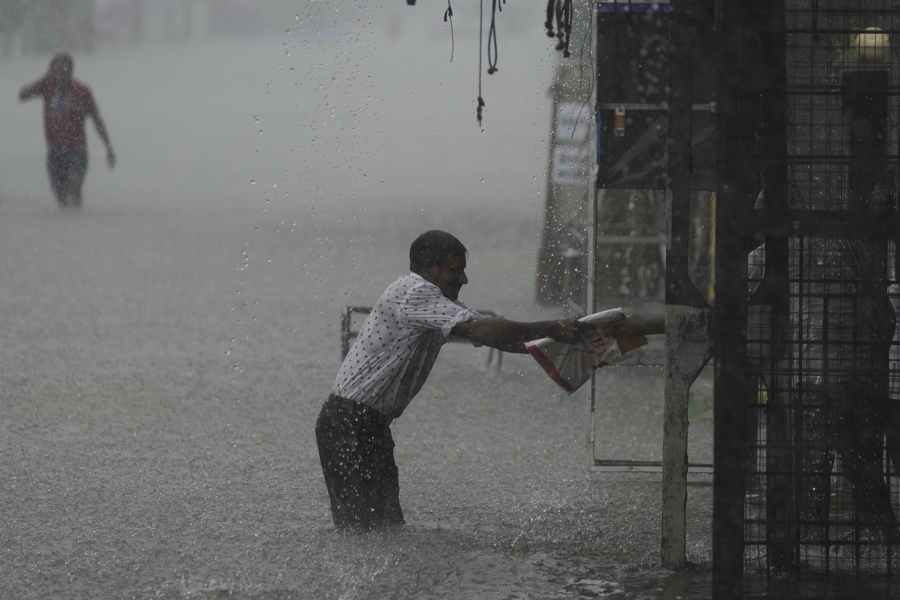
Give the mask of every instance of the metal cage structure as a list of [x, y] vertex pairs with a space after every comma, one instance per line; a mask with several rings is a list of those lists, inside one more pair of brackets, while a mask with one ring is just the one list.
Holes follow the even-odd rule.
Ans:
[[[897, 326], [898, 142], [900, 135], [900, 7], [884, 0], [724, 0], [719, 6], [718, 175], [716, 249], [715, 372], [714, 587], [717, 597], [729, 597], [757, 582], [788, 575], [792, 582], [852, 580], [859, 586], [895, 585], [900, 564], [900, 357]], [[800, 585], [792, 596], [805, 597], [807, 588]]]

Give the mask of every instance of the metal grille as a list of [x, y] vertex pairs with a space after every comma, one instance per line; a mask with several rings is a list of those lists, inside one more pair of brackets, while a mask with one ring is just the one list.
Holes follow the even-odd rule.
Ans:
[[[835, 0], [795, 0], [786, 2], [785, 18], [787, 95], [789, 106], [788, 160], [789, 160], [790, 207], [828, 210], [859, 209], [878, 198], [862, 198], [857, 183], [867, 182], [877, 169], [881, 177], [870, 183], [893, 191], [895, 181], [886, 178], [890, 171], [882, 165], [861, 165], [867, 156], [877, 156], [879, 161], [895, 166], [897, 159], [897, 114], [898, 62], [892, 47], [893, 33], [900, 30], [900, 18], [887, 1], [875, 0], [850, 2]], [[851, 136], [854, 112], [865, 112], [873, 121], [872, 137]]]
[[[900, 71], [900, 18], [887, 1], [787, 0], [783, 4], [783, 88], [774, 91], [763, 86], [747, 99], [761, 104], [747, 112], [755, 118], [747, 192], [759, 190], [748, 233], [756, 233], [747, 261], [747, 357], [752, 392], [748, 394], [747, 461], [744, 501], [744, 555], [746, 572], [791, 572], [814, 576], [894, 576], [900, 568], [900, 533], [895, 516], [900, 508], [900, 484], [896, 475], [900, 454], [900, 360], [896, 322], [898, 303], [895, 258]], [[772, 143], [786, 143], [786, 154], [771, 156]], [[781, 100], [787, 108], [781, 121], [772, 106]]]

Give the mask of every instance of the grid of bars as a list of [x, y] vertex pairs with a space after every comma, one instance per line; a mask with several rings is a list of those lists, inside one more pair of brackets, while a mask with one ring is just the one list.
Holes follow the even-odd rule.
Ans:
[[[894, 232], [884, 223], [896, 223], [900, 71], [900, 15], [887, 0], [784, 0], [787, 121], [787, 199], [777, 208], [795, 224], [792, 233], [759, 239], [749, 255], [747, 357], [758, 386], [748, 397], [748, 467], [745, 497], [744, 557], [747, 572], [798, 572], [814, 576], [896, 576], [900, 567], [900, 479], [900, 336], [896, 316], [900, 305]], [[774, 201], [766, 204], [764, 168], [760, 167], [758, 206], [771, 224]], [[753, 152], [765, 163], [762, 141]], [[766, 125], [760, 120], [760, 139]]]

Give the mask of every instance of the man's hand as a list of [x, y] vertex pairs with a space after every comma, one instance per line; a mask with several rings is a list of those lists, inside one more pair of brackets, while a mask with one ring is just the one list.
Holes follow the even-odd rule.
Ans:
[[656, 315], [649, 317], [645, 317], [635, 314], [631, 314], [621, 320], [601, 325], [600, 328], [604, 335], [616, 338], [633, 338], [642, 337], [648, 335], [661, 334], [665, 333], [665, 317], [662, 315]]
[[547, 337], [563, 343], [575, 344], [587, 341], [598, 334], [599, 330], [597, 323], [582, 322], [575, 318], [558, 321], [558, 329], [551, 331]]
[[116, 156], [112, 149], [113, 148], [108, 148], [107, 153], [107, 163], [110, 169], [114, 169], [116, 162]]

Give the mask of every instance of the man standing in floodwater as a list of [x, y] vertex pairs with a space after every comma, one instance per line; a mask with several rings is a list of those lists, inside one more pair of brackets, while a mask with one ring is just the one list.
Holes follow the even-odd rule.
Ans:
[[526, 353], [524, 342], [545, 337], [568, 343], [581, 341], [596, 333], [596, 326], [573, 319], [524, 323], [487, 317], [467, 307], [457, 298], [461, 287], [469, 282], [465, 274], [467, 250], [457, 238], [443, 231], [434, 230], [421, 234], [410, 246], [410, 274], [402, 276], [387, 288], [366, 320], [340, 368], [328, 399], [324, 404], [316, 424], [316, 438], [336, 529], [370, 529], [404, 523], [399, 497], [398, 471], [393, 454], [394, 444], [389, 426], [392, 420], [398, 418], [424, 384], [443, 345], [451, 336], [468, 340], [477, 346], [486, 345], [503, 351]]
[[115, 166], [116, 158], [112, 148], [106, 128], [90, 90], [85, 84], [73, 79], [74, 62], [70, 54], [60, 53], [53, 57], [46, 75], [36, 82], [26, 86], [19, 93], [20, 102], [41, 96], [44, 101], [43, 114], [45, 135], [48, 146], [47, 167], [52, 190], [60, 205], [80, 207], [82, 203], [82, 187], [87, 169], [88, 159], [85, 130], [85, 120], [87, 116], [92, 117], [95, 127], [107, 150], [107, 163], [111, 169]]

